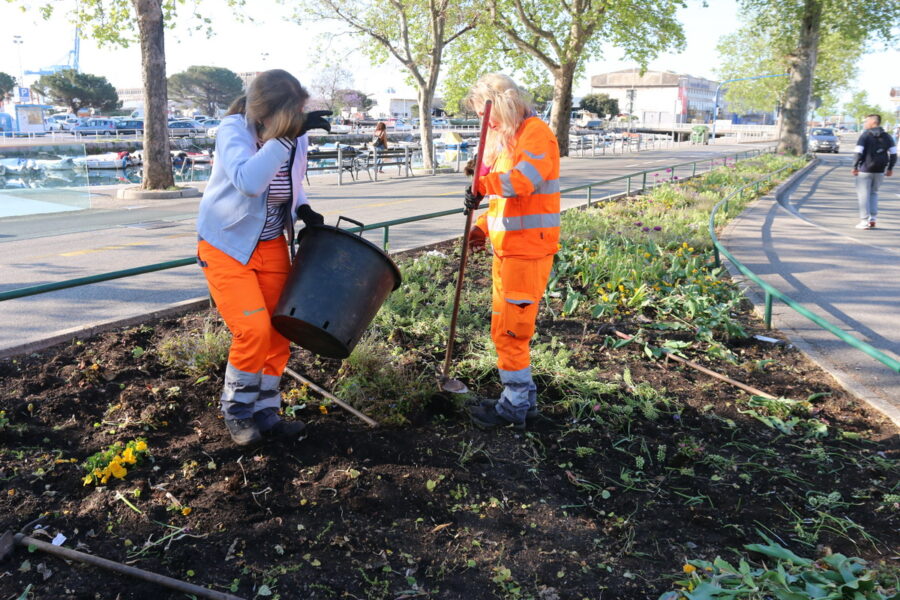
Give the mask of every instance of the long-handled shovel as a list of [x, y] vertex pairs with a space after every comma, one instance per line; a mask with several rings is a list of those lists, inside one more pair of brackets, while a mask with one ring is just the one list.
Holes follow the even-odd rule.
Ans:
[[[452, 314], [443, 370], [441, 374], [440, 385], [441, 390], [452, 393], [463, 394], [468, 392], [467, 386], [460, 381], [449, 377], [449, 372], [454, 344], [461, 293], [467, 261], [469, 244], [467, 240], [472, 224], [474, 210], [467, 210], [466, 222], [462, 240], [462, 244], [460, 264], [452, 310]], [[474, 174], [472, 182], [472, 190], [477, 192], [477, 185], [482, 166], [483, 153], [492, 104], [489, 99], [485, 104], [482, 120]]]

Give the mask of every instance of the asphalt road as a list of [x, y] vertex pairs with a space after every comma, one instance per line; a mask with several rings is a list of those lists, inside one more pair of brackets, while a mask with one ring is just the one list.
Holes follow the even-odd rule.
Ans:
[[[94, 209], [0, 219], [0, 248], [3, 258], [0, 267], [0, 291], [75, 278], [191, 256], [195, 253], [196, 237], [194, 226], [198, 200], [158, 201], [115, 201], [111, 190], [101, 190], [94, 198]], [[205, 296], [207, 287], [198, 268], [192, 266], [39, 295], [0, 303], [0, 350], [47, 338], [60, 331], [94, 323], [149, 313], [172, 303]], [[313, 177], [307, 189], [312, 205], [326, 216], [327, 223], [334, 224], [341, 214], [369, 224], [460, 207], [466, 180], [462, 173], [401, 178], [388, 167], [387, 180], [376, 183], [365, 181], [338, 186], [333, 175]], [[718, 145], [712, 146], [690, 146], [614, 156], [565, 158], [562, 167], [562, 188], [572, 187], [646, 169], [659, 169], [659, 179], [667, 177], [666, 166], [691, 160], [705, 160], [697, 172], [707, 169], [715, 156], [755, 148], [751, 145]], [[391, 228], [390, 250], [398, 251], [458, 236], [465, 223], [461, 214]], [[624, 191], [624, 181], [593, 190], [593, 199]], [[584, 191], [563, 196], [563, 206], [574, 206], [587, 200]], [[380, 245], [382, 231], [366, 234]], [[676, 170], [675, 175], [688, 176], [692, 170], [688, 168]], [[647, 179], [654, 182], [656, 170]]]
[[[786, 208], [765, 198], [748, 209], [729, 228], [721, 239], [735, 256], [766, 281], [832, 324], [873, 346], [896, 360], [900, 359], [900, 234], [900, 177], [885, 178], [880, 191], [878, 226], [875, 230], [858, 230], [857, 202], [851, 170], [854, 137], [843, 139], [841, 154], [819, 155], [820, 163], [791, 191]], [[846, 344], [776, 300], [773, 307], [773, 324], [847, 384], [882, 406], [900, 424], [900, 376], [881, 363]]]

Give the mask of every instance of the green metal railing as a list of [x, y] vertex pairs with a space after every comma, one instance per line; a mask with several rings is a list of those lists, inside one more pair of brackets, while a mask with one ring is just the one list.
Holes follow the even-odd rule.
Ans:
[[742, 186], [727, 196], [713, 207], [709, 220], [709, 234], [714, 245], [715, 265], [720, 266], [720, 254], [725, 256], [739, 271], [761, 288], [764, 292], [764, 320], [767, 328], [771, 328], [773, 299], [777, 298], [798, 313], [834, 335], [852, 347], [865, 353], [896, 372], [900, 372], [900, 362], [835, 326], [798, 303], [762, 279], [732, 255], [718, 239], [715, 229], [715, 218], [721, 206], [727, 213], [729, 201], [742, 197], [746, 190], [754, 188], [757, 195], [762, 184], [789, 167], [783, 167], [759, 179]]
[[[606, 195], [606, 200], [622, 194], [628, 195], [644, 191], [648, 188], [675, 180], [679, 169], [690, 169], [690, 178], [698, 174], [698, 165], [704, 166], [708, 164], [711, 171], [717, 164], [726, 162], [730, 159], [739, 160], [751, 158], [772, 151], [768, 149], [755, 149], [733, 154], [718, 155], [709, 159], [691, 161], [667, 165], [561, 190], [561, 195], [586, 190], [587, 200], [586, 205], [590, 207], [594, 203], [593, 188], [623, 181], [626, 182], [625, 191]], [[0, 301], [15, 299], [153, 272], [186, 266], [196, 263], [196, 257], [185, 258], [117, 271], [0, 292]], [[370, 224], [360, 227], [348, 228], [347, 231], [354, 233], [383, 229], [383, 249], [388, 249], [390, 227], [451, 215], [463, 213], [463, 208], [458, 208]], [[648, 183], [648, 174], [665, 171], [667, 177]], [[632, 184], [640, 180], [640, 188]], [[689, 177], [684, 170], [684, 178]]]

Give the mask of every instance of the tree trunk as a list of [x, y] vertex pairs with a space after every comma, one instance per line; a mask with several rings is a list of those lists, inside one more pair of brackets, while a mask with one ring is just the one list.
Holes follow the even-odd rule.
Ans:
[[554, 81], [553, 104], [550, 125], [557, 138], [560, 156], [568, 156], [569, 138], [569, 131], [572, 107], [572, 91], [575, 68], [575, 64], [563, 64], [554, 74]]
[[434, 161], [434, 154], [432, 124], [432, 116], [431, 114], [433, 102], [434, 88], [430, 89], [427, 86], [419, 88], [418, 97], [420, 125], [420, 136], [423, 159], [423, 167], [426, 171], [431, 169]]
[[813, 77], [816, 67], [822, 11], [820, 0], [806, 0], [801, 25], [798, 47], [789, 58], [790, 81], [786, 90], [783, 111], [783, 127], [777, 147], [778, 151], [797, 155], [805, 153], [807, 149], [806, 125], [813, 84]]
[[140, 37], [143, 87], [145, 102], [143, 170], [143, 180], [141, 188], [145, 190], [163, 190], [174, 186], [174, 180], [169, 145], [169, 134], [167, 120], [167, 82], [165, 69], [164, 28], [161, 0], [132, 0], [137, 16]]

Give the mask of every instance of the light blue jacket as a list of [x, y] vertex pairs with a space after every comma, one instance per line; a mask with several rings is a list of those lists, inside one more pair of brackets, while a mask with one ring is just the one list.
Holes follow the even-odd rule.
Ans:
[[[279, 140], [269, 140], [258, 150], [256, 133], [243, 115], [236, 114], [225, 117], [221, 122], [217, 131], [214, 163], [210, 178], [199, 207], [197, 230], [201, 238], [243, 264], [247, 264], [256, 246], [265, 224], [268, 187], [282, 165], [290, 157], [290, 148]], [[303, 185], [307, 162], [308, 139], [305, 134], [296, 140], [297, 146], [291, 173], [293, 196], [288, 226], [293, 228], [296, 218], [296, 210], [299, 205], [308, 203]]]

